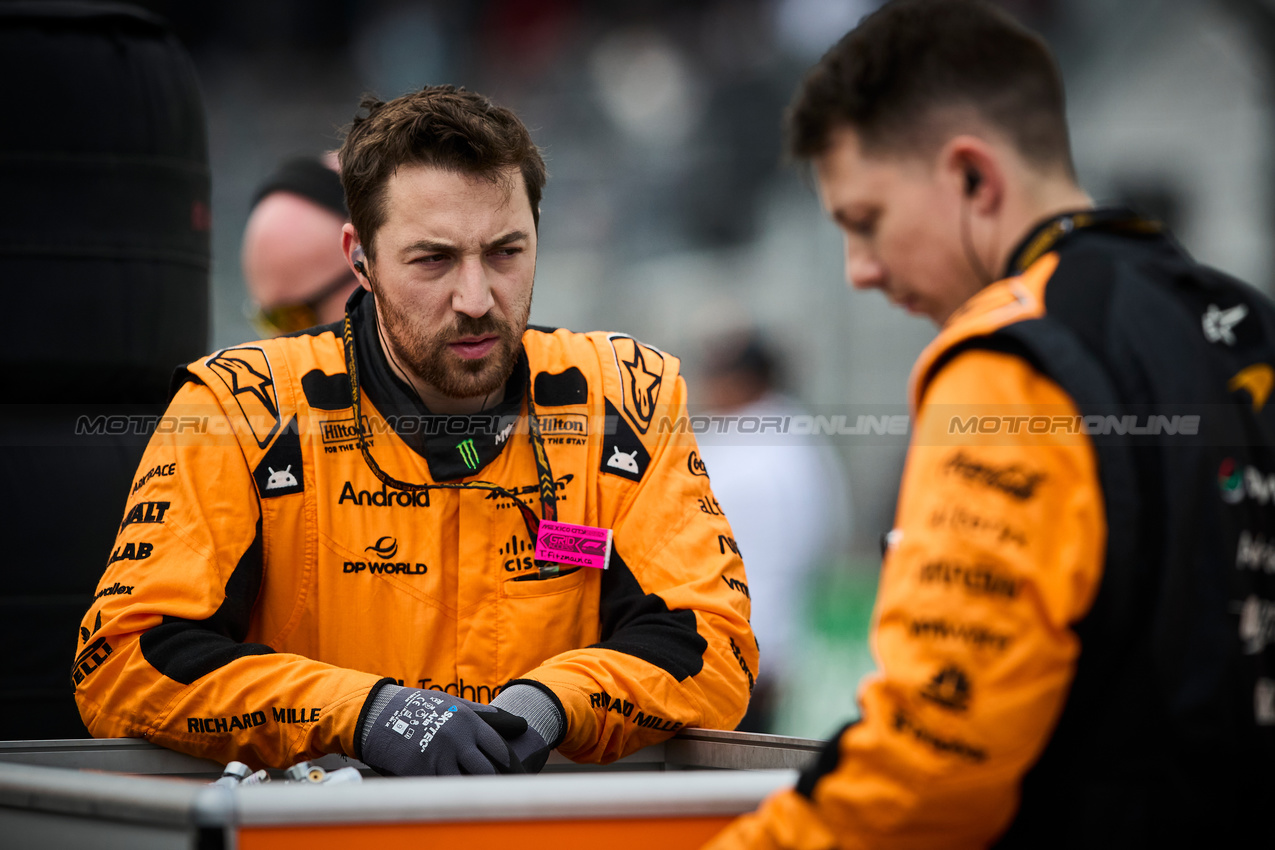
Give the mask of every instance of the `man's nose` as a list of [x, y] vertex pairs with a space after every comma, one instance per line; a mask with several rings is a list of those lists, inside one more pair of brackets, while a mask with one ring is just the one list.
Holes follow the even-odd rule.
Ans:
[[460, 262], [452, 299], [452, 308], [455, 312], [478, 318], [487, 314], [494, 304], [494, 300], [486, 269], [480, 259], [467, 257]]
[[866, 252], [861, 250], [853, 250], [847, 245], [845, 261], [845, 273], [847, 281], [852, 287], [862, 290], [876, 288], [883, 285], [885, 277], [885, 269], [883, 264]]

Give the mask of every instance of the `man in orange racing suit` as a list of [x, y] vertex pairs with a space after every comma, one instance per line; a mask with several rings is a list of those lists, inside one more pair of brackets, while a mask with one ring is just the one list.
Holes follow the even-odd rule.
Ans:
[[[574, 760], [607, 763], [692, 725], [732, 729], [744, 712], [758, 664], [743, 568], [692, 441], [658, 424], [685, 411], [686, 389], [675, 359], [626, 335], [528, 328], [544, 164], [523, 123], [479, 94], [432, 86], [386, 103], [367, 98], [339, 153], [350, 212], [342, 247], [360, 282], [344, 322], [218, 352], [179, 371], [180, 385], [143, 458], [99, 592], [84, 619], [73, 677], [82, 718], [96, 736], [138, 736], [196, 756], [277, 768], [326, 753], [345, 753], [388, 775], [537, 771], [553, 747]], [[539, 528], [549, 520], [604, 529], [612, 535], [604, 568], [536, 555]]]
[[847, 280], [933, 320], [942, 330], [916, 363], [910, 387], [914, 429], [882, 570], [871, 638], [879, 669], [860, 685], [860, 719], [837, 734], [792, 790], [781, 791], [708, 844], [712, 848], [1236, 847], [1267, 834], [1275, 741], [1275, 422], [1268, 400], [1275, 378], [1275, 309], [1255, 290], [1195, 263], [1155, 224], [1124, 210], [1096, 209], [1077, 185], [1069, 152], [1061, 81], [1045, 43], [987, 4], [946, 0], [907, 0], [887, 4], [831, 49], [805, 79], [790, 114], [791, 151], [813, 164], [822, 204], [845, 234]]

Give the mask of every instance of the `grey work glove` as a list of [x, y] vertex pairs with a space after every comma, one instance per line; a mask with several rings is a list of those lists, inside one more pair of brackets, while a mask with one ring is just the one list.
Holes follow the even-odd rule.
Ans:
[[360, 731], [362, 761], [382, 775], [400, 776], [523, 773], [524, 768], [506, 739], [516, 739], [527, 731], [527, 723], [523, 718], [499, 708], [469, 701], [440, 691], [409, 688], [386, 684], [369, 696], [372, 702]]
[[526, 731], [510, 740], [510, 746], [527, 773], [538, 773], [546, 763], [549, 753], [559, 745], [565, 737], [566, 728], [565, 713], [557, 696], [546, 686], [536, 681], [524, 679], [511, 681], [492, 701], [492, 705], [508, 711], [525, 719], [527, 724]]

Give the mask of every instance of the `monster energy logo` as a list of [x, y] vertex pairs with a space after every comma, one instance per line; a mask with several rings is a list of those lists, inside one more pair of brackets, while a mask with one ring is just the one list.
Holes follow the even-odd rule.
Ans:
[[479, 464], [479, 458], [472, 438], [463, 441], [456, 446], [466, 467], [472, 470], [477, 468]]

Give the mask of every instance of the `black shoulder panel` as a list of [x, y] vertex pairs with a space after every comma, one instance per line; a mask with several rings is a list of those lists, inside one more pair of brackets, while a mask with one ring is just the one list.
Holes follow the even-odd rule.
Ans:
[[605, 431], [600, 468], [602, 472], [622, 477], [637, 482], [641, 480], [650, 461], [650, 454], [628, 422], [613, 405], [608, 398], [605, 402]]
[[535, 377], [534, 390], [534, 399], [537, 406], [561, 406], [587, 403], [588, 387], [586, 378], [578, 368], [571, 367], [560, 373], [539, 372]]
[[613, 551], [609, 567], [602, 574], [600, 609], [602, 641], [591, 648], [609, 649], [639, 658], [666, 671], [680, 682], [702, 671], [707, 642], [698, 632], [695, 612], [687, 609], [671, 610], [659, 595], [645, 593], [618, 551]]
[[253, 475], [260, 498], [271, 498], [304, 492], [303, 458], [300, 443], [297, 419], [291, 418], [280, 430], [274, 442], [253, 471]]
[[836, 770], [840, 760], [840, 741], [847, 731], [859, 721], [852, 721], [844, 726], [827, 741], [821, 749], [816, 761], [802, 771], [795, 787], [796, 792], [812, 801], [816, 785], [820, 779]]
[[187, 383], [200, 383], [199, 379], [188, 370], [189, 364], [181, 364], [175, 369], [170, 381], [168, 399], [170, 402], [180, 389]]
[[281, 335], [278, 338], [314, 337], [327, 333], [333, 333], [338, 339], [342, 337], [343, 331], [343, 319], [331, 323], [315, 326]]
[[307, 401], [311, 407], [319, 410], [336, 411], [352, 408], [352, 392], [349, 376], [344, 372], [334, 375], [329, 375], [316, 368], [306, 373], [300, 381]]
[[262, 521], [258, 517], [254, 539], [238, 562], [226, 585], [224, 601], [215, 613], [205, 620], [195, 621], [165, 616], [162, 623], [141, 635], [140, 646], [144, 657], [161, 674], [186, 686], [239, 658], [274, 653], [272, 648], [262, 644], [242, 643], [249, 627], [251, 613], [260, 589], [263, 571], [262, 548]]

